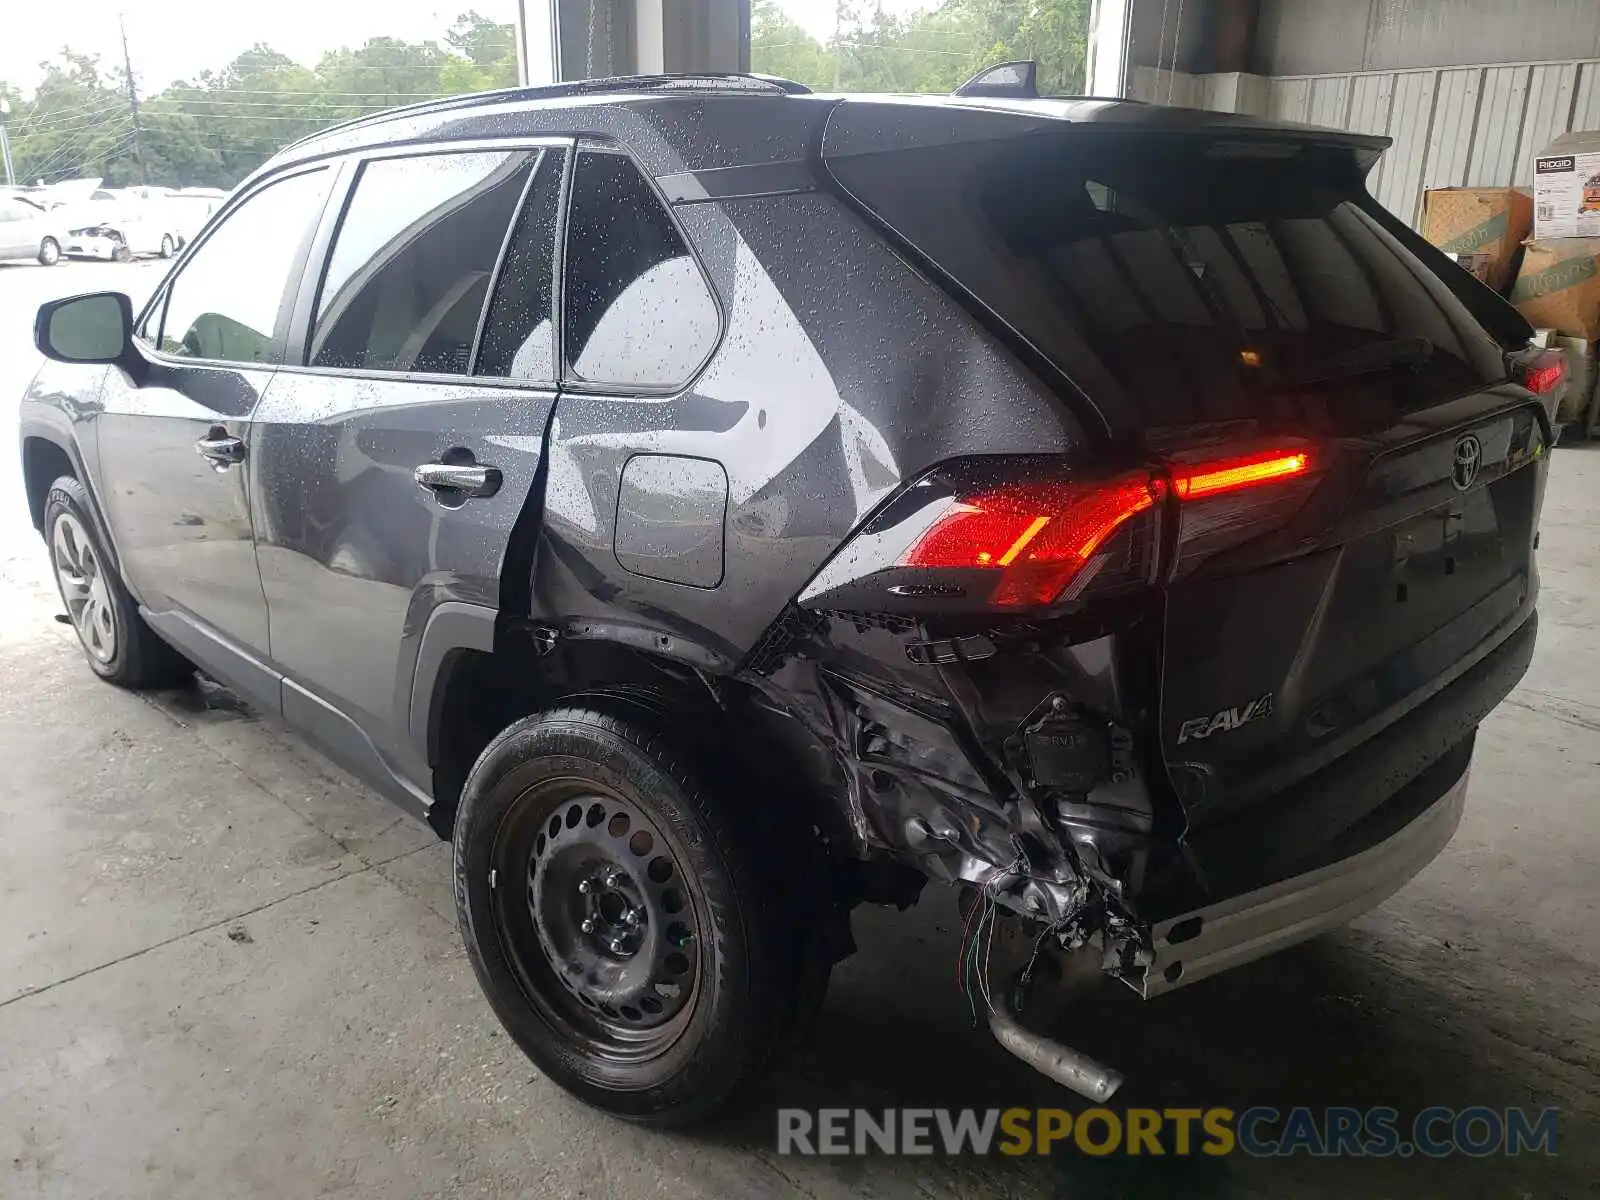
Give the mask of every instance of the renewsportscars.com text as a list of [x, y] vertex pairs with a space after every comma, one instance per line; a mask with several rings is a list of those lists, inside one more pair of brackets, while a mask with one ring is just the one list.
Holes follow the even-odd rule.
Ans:
[[1172, 1108], [1089, 1109], [1078, 1113], [1056, 1108], [964, 1109], [778, 1109], [777, 1151], [787, 1155], [1037, 1155], [1062, 1154], [1155, 1156], [1224, 1155], [1342, 1157], [1426, 1157], [1557, 1154], [1557, 1109], [1429, 1107], [1406, 1119], [1394, 1108]]

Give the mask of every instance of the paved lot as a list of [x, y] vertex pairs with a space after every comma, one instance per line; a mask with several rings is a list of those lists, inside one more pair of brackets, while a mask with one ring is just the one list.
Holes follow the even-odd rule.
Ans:
[[[1543, 531], [1544, 623], [1533, 672], [1482, 731], [1466, 822], [1445, 855], [1391, 901], [1343, 932], [1147, 1005], [1107, 988], [1075, 1013], [1065, 1036], [1129, 1072], [1119, 1105], [1213, 1105], [1561, 1106], [1560, 1157], [1351, 1160], [802, 1160], [774, 1154], [774, 1106], [1079, 1105], [993, 1047], [951, 982], [951, 903], [941, 895], [905, 916], [866, 912], [856, 926], [862, 953], [840, 968], [813, 1041], [759, 1107], [692, 1138], [648, 1133], [593, 1115], [543, 1080], [498, 1032], [459, 949], [449, 902], [447, 853], [426, 830], [215, 689], [139, 699], [94, 681], [65, 626], [14, 478], [0, 502], [0, 1022], [0, 1197], [98, 1197], [725, 1196], [1024, 1197], [1109, 1195], [1550, 1198], [1593, 1194], [1600, 1175], [1600, 934], [1600, 629], [1600, 446], [1557, 451]], [[14, 400], [34, 368], [27, 330], [41, 297], [112, 286], [143, 294], [160, 278], [153, 265], [0, 268], [0, 440], [14, 437]]]

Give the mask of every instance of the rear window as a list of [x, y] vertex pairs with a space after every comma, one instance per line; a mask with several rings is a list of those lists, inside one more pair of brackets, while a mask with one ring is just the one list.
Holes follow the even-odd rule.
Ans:
[[[1425, 406], [1504, 379], [1503, 351], [1452, 289], [1397, 239], [1374, 213], [1350, 151], [1336, 147], [1097, 130], [1063, 135], [1060, 131], [837, 158], [829, 164], [845, 187], [1053, 362], [1097, 404], [1128, 406], [1117, 418], [1157, 428], [1250, 422], [1310, 429], [1384, 424], [1398, 412]], [[1378, 353], [1356, 356], [1368, 369], [1353, 375], [1338, 365], [1361, 347]], [[1412, 349], [1389, 364], [1383, 347]], [[1415, 338], [1433, 348], [1418, 364]]]

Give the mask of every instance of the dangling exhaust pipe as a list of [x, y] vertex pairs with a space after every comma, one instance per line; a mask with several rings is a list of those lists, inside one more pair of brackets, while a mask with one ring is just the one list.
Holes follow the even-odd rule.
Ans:
[[1121, 1073], [1071, 1048], [1024, 1028], [1019, 1022], [1011, 1008], [1011, 987], [995, 988], [996, 1006], [989, 1019], [991, 1031], [1000, 1045], [1016, 1057], [1063, 1086], [1093, 1101], [1104, 1102], [1113, 1096], [1126, 1079]]

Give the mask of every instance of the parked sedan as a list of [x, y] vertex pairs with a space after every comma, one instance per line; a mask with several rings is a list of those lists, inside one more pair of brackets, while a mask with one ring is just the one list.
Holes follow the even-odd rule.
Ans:
[[99, 190], [88, 202], [63, 207], [58, 214], [69, 227], [64, 249], [67, 256], [92, 258], [123, 262], [141, 255], [157, 255], [168, 259], [175, 254], [181, 243], [164, 206], [156, 201], [114, 195]]
[[60, 260], [65, 235], [60, 222], [37, 203], [19, 196], [0, 196], [0, 261], [32, 259], [44, 265], [53, 265]]

